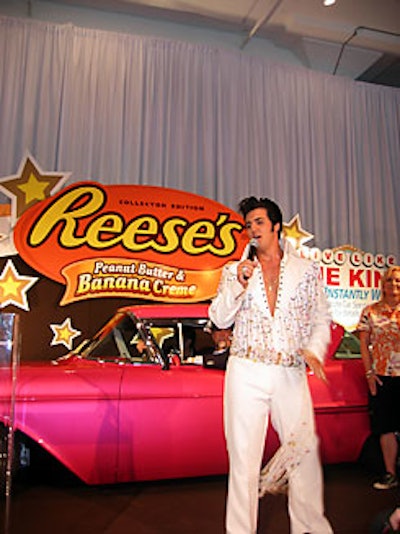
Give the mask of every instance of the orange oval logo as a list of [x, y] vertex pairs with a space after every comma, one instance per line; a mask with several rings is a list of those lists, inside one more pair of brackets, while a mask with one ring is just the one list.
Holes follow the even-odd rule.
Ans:
[[[218, 272], [227, 261], [239, 258], [247, 240], [243, 231], [243, 220], [238, 214], [219, 203], [195, 194], [160, 187], [127, 185], [104, 186], [93, 182], [75, 183], [56, 195], [36, 204], [22, 214], [17, 223], [14, 236], [16, 246], [22, 258], [37, 271], [58, 282], [68, 283], [72, 272], [74, 277], [84, 272], [86, 279], [80, 278], [81, 284], [75, 283], [73, 300], [92, 297], [92, 288], [103, 286], [106, 278], [112, 286], [119, 280], [122, 292], [129, 291], [130, 297], [135, 290], [139, 296], [161, 300], [177, 300], [181, 299], [200, 300], [204, 297], [204, 291], [197, 291], [199, 272], [205, 273]], [[188, 284], [186, 269], [193, 274], [193, 284]], [[107, 291], [115, 297], [118, 287], [107, 287]], [[97, 296], [105, 296], [103, 288]], [[167, 283], [173, 280], [173, 288]], [[217, 286], [213, 283], [213, 294]], [[98, 277], [100, 282], [93, 284]], [[179, 284], [184, 281], [184, 288]]]

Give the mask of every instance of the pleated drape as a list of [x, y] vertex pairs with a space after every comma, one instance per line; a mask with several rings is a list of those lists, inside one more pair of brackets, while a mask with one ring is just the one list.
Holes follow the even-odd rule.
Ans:
[[314, 245], [323, 248], [349, 243], [364, 250], [399, 256], [400, 200], [400, 90], [367, 84], [287, 65], [270, 63], [264, 58], [250, 57], [238, 52], [191, 43], [102, 31], [3, 16], [0, 20], [0, 177], [15, 173], [28, 150], [45, 170], [71, 172], [70, 181], [93, 180], [106, 184], [150, 184], [190, 191], [215, 199], [234, 209], [242, 197], [252, 194], [274, 198], [283, 208], [285, 222], [299, 212], [304, 227], [315, 235]]

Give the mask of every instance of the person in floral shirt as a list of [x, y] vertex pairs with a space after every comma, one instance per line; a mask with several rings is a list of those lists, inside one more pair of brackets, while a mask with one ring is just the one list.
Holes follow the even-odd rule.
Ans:
[[393, 266], [386, 271], [381, 279], [382, 289], [381, 300], [365, 307], [362, 311], [358, 327], [360, 337], [361, 353], [366, 373], [370, 395], [371, 427], [373, 433], [379, 435], [380, 444], [386, 471], [385, 475], [373, 484], [375, 489], [390, 489], [398, 486], [398, 479], [396, 471], [396, 463], [398, 451], [396, 432], [400, 432], [400, 266]]

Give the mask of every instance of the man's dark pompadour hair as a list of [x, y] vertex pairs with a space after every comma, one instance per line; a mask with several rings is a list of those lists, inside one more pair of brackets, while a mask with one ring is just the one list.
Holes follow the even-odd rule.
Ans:
[[282, 229], [282, 225], [283, 219], [281, 210], [277, 204], [273, 201], [267, 198], [258, 198], [251, 196], [244, 199], [240, 201], [239, 206], [239, 211], [242, 215], [245, 218], [249, 212], [255, 209], [260, 208], [264, 208], [267, 213], [274, 227], [278, 222], [279, 226], [279, 238]]

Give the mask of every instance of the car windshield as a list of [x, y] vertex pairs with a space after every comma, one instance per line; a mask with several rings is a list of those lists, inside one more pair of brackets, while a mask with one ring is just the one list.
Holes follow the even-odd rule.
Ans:
[[163, 352], [170, 358], [177, 354], [182, 364], [203, 364], [203, 353], [214, 345], [209, 328], [207, 326], [207, 319], [201, 318], [179, 318], [173, 319], [169, 319], [155, 319], [149, 320], [144, 323]]
[[162, 319], [140, 320], [132, 314], [123, 312], [119, 313], [98, 332], [93, 339], [81, 347], [78, 351], [79, 355], [88, 359], [92, 359], [122, 363], [143, 364], [160, 364], [166, 368], [173, 357], [178, 357], [180, 362], [186, 364], [203, 364], [202, 353], [214, 345], [210, 333], [206, 326], [207, 320], [203, 318], [199, 319]]
[[95, 359], [105, 361], [111, 361], [131, 363], [152, 363], [163, 364], [164, 362], [162, 355], [154, 339], [141, 322], [137, 321], [135, 317], [129, 314], [119, 313], [97, 333], [94, 338], [83, 346], [79, 352], [80, 355], [88, 359]]

